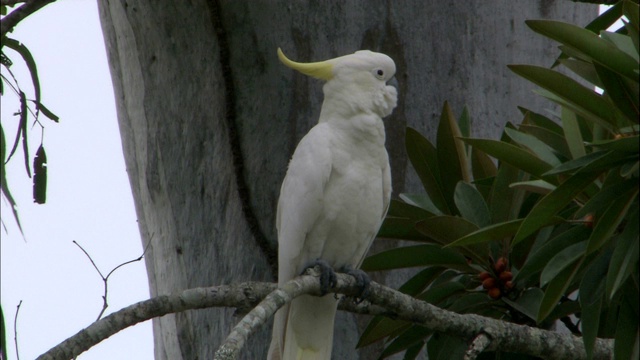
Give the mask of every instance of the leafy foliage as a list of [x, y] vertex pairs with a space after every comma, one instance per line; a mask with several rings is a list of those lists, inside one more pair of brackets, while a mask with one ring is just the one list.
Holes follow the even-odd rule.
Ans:
[[[500, 140], [475, 139], [461, 134], [470, 126], [466, 110], [457, 122], [448, 103], [443, 108], [435, 146], [413, 129], [406, 129], [406, 153], [424, 186], [425, 194], [401, 194], [402, 201], [393, 201], [379, 235], [384, 238], [408, 240], [422, 244], [393, 249], [367, 258], [362, 266], [366, 270], [385, 270], [406, 267], [420, 267], [420, 271], [400, 287], [401, 291], [441, 307], [461, 313], [473, 313], [531, 326], [546, 328], [561, 320], [569, 330], [583, 337], [587, 352], [591, 357], [596, 337], [615, 338], [615, 359], [638, 358], [639, 259], [638, 180], [639, 169], [638, 4], [626, 0], [618, 3], [584, 29], [565, 23], [544, 20], [526, 21], [531, 29], [560, 43], [561, 54], [552, 69], [528, 65], [510, 65], [512, 71], [542, 88], [536, 92], [561, 106], [558, 122], [523, 108], [523, 119], [519, 126], [507, 125]], [[447, 358], [466, 349], [467, 343], [405, 322], [377, 317], [371, 321], [360, 341], [360, 347], [385, 338], [388, 344], [380, 358], [406, 350], [405, 359], [413, 359], [426, 343], [430, 358]], [[603, 30], [624, 15], [626, 19], [622, 28], [613, 33]], [[490, 353], [481, 358], [522, 359], [521, 355]], [[555, 70], [556, 66], [563, 66], [585, 81], [579, 82]]]
[[[5, 91], [7, 87], [15, 93], [18, 98], [20, 106], [16, 113], [18, 121], [17, 131], [11, 149], [7, 152], [6, 141], [3, 127], [0, 123], [1, 154], [0, 159], [0, 191], [11, 207], [18, 226], [22, 231], [16, 208], [17, 204], [11, 193], [7, 180], [5, 166], [13, 156], [21, 144], [24, 155], [25, 170], [28, 176], [32, 177], [31, 164], [33, 160], [33, 186], [34, 202], [42, 204], [46, 201], [46, 189], [47, 177], [46, 156], [42, 141], [42, 136], [36, 155], [31, 159], [29, 149], [29, 137], [32, 126], [29, 126], [29, 113], [33, 118], [34, 124], [38, 124], [42, 130], [44, 126], [39, 120], [41, 114], [53, 121], [58, 122], [59, 118], [42, 104], [40, 87], [36, 63], [31, 53], [25, 45], [16, 40], [3, 36], [1, 43], [0, 62], [6, 73], [0, 75], [1, 80], [0, 95], [5, 96]], [[20, 56], [25, 63], [31, 75], [34, 93], [34, 99], [28, 99], [10, 68], [13, 64], [12, 60], [4, 53], [7, 48], [12, 50]], [[2, 119], [3, 124], [9, 119]], [[32, 108], [29, 103], [34, 104]]]

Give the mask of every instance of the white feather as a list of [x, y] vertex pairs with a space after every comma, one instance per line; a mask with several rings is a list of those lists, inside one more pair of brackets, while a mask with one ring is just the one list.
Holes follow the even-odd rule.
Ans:
[[[385, 55], [366, 51], [360, 51], [355, 54], [335, 59], [334, 76], [323, 88], [325, 96], [319, 121], [301, 141], [295, 151], [282, 186], [278, 205], [277, 222], [279, 245], [279, 285], [300, 274], [309, 263], [320, 257], [336, 269], [346, 266], [359, 267], [379, 228], [388, 208], [391, 191], [391, 180], [388, 156], [384, 146], [385, 136], [382, 117], [389, 115], [396, 104], [396, 89], [385, 84], [395, 72], [393, 61]], [[337, 304], [332, 293], [323, 297], [301, 296], [276, 314], [269, 358], [273, 360], [306, 359], [330, 359], [333, 339], [333, 326]], [[382, 69], [384, 76], [377, 74]]]

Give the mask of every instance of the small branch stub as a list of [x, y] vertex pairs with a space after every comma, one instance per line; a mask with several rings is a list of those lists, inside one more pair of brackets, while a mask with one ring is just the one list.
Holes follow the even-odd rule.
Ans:
[[490, 337], [485, 333], [481, 333], [475, 337], [465, 354], [464, 360], [475, 360], [479, 354], [483, 352], [491, 343]]

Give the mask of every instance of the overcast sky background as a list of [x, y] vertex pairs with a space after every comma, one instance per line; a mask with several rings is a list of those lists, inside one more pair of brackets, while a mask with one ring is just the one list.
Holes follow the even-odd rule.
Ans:
[[[21, 146], [7, 166], [8, 183], [18, 205], [26, 242], [15, 224], [6, 201], [2, 201], [2, 219], [8, 231], [1, 230], [1, 301], [7, 328], [8, 357], [16, 360], [13, 325], [16, 307], [22, 299], [17, 325], [20, 359], [33, 359], [93, 322], [102, 308], [103, 282], [85, 255], [72, 241], [76, 241], [85, 248], [105, 275], [117, 265], [140, 256], [142, 249], [129, 183], [123, 158], [112, 88], [96, 1], [64, 0], [49, 5], [22, 21], [10, 36], [24, 43], [31, 51], [37, 64], [43, 104], [61, 118], [58, 124], [40, 116], [45, 128], [43, 141], [48, 161], [48, 195], [46, 205], [33, 204], [31, 181], [26, 174]], [[146, 322], [117, 334], [81, 355], [78, 359], [153, 359], [151, 322]], [[109, 278], [108, 313], [150, 297], [144, 264], [141, 260], [119, 269]], [[6, 87], [1, 106], [2, 124], [9, 147], [13, 144], [18, 118], [12, 115], [19, 109], [18, 97]], [[28, 98], [34, 98], [30, 76], [19, 57], [14, 51], [4, 48], [14, 64], [11, 68]], [[30, 157], [40, 144], [41, 134], [40, 126], [30, 127]]]
[[[65, 0], [50, 4], [20, 23], [10, 37], [21, 41], [30, 49], [37, 63], [43, 104], [60, 117], [60, 123], [56, 124], [42, 116], [39, 120], [46, 126], [43, 139], [48, 161], [48, 192], [46, 205], [33, 204], [31, 181], [26, 175], [22, 150], [18, 150], [6, 168], [11, 191], [18, 205], [25, 238], [21, 235], [10, 213], [10, 208], [4, 200], [1, 205], [2, 219], [8, 231], [1, 230], [0, 297], [6, 323], [9, 359], [16, 359], [13, 323], [17, 305], [22, 300], [17, 325], [21, 359], [33, 359], [93, 322], [102, 308], [103, 282], [85, 255], [72, 241], [77, 241], [90, 255], [105, 275], [117, 265], [140, 256], [143, 252], [121, 146], [111, 80], [95, 1]], [[123, 359], [153, 359], [153, 342], [150, 322], [145, 322], [116, 334], [78, 357], [82, 360]], [[110, 277], [107, 314], [149, 297], [145, 265], [140, 261], [121, 268]], [[13, 114], [19, 109], [18, 97], [6, 87], [0, 110], [8, 148], [13, 144], [18, 120]], [[15, 62], [11, 69], [29, 98], [33, 98], [30, 76], [20, 57], [7, 48], [7, 55]], [[30, 127], [30, 148], [32, 157], [41, 140], [40, 126]]]

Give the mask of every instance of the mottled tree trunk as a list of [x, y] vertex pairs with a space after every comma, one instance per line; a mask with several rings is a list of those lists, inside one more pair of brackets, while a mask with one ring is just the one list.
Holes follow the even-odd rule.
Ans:
[[[551, 64], [557, 52], [554, 45], [527, 29], [523, 20], [535, 18], [559, 19], [582, 25], [595, 16], [597, 7], [565, 1], [541, 0], [461, 1], [246, 1], [100, 0], [100, 12], [116, 97], [121, 136], [143, 241], [152, 243], [145, 257], [152, 296], [188, 288], [252, 280], [273, 281], [276, 243], [274, 216], [279, 190], [289, 158], [301, 137], [316, 123], [322, 99], [321, 84], [280, 65], [275, 54], [278, 45], [293, 59], [301, 61], [322, 60], [365, 48], [386, 53], [396, 61], [400, 105], [387, 121], [387, 145], [392, 158], [394, 193], [419, 190], [419, 180], [408, 166], [404, 150], [404, 128], [409, 125], [433, 138], [441, 105], [447, 99], [458, 112], [467, 104], [475, 125], [475, 135], [495, 137], [506, 121], [519, 122], [517, 104], [542, 111], [548, 104], [531, 93], [532, 86], [509, 72], [505, 65], [515, 63]], [[232, 309], [188, 311], [154, 320], [156, 359], [209, 359], [236, 321]], [[339, 314], [334, 359], [371, 359], [373, 349], [354, 350], [360, 325], [351, 314]], [[251, 345], [242, 355], [248, 359], [263, 359], [269, 342], [270, 328], [265, 328], [251, 338]], [[385, 282], [382, 274], [376, 279]]]

